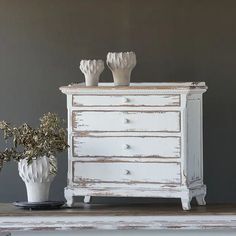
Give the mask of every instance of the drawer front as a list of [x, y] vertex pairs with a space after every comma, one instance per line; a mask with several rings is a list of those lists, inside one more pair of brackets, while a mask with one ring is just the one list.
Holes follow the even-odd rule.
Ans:
[[180, 95], [170, 95], [166, 94], [168, 95], [126, 95], [128, 96], [122, 95], [123, 96], [117, 95], [73, 95], [72, 104], [72, 106], [76, 107], [87, 106], [155, 106], [153, 107], [159, 106], [163, 107], [164, 106], [180, 106]]
[[103, 112], [89, 111], [75, 111], [72, 113], [73, 127], [73, 131], [145, 131], [173, 132], [180, 132], [180, 111], [164, 111], [142, 112], [121, 112], [107, 111]]
[[73, 142], [73, 156], [76, 157], [139, 157], [147, 157], [170, 158], [179, 158], [181, 155], [181, 147], [180, 137], [73, 137], [72, 144]]
[[88, 162], [73, 162], [73, 182], [78, 183], [83, 185], [90, 182], [97, 183], [103, 182], [114, 183], [170, 183], [176, 184], [177, 183], [181, 183], [181, 172], [180, 163], [133, 163], [129, 162], [123, 163], [114, 163], [108, 162], [104, 163]]

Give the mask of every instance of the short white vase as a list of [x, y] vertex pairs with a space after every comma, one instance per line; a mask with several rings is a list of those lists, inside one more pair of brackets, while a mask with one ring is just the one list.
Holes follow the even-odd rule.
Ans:
[[106, 61], [108, 66], [112, 72], [115, 86], [127, 86], [131, 83], [130, 82], [131, 73], [136, 64], [136, 56], [134, 52], [118, 52], [120, 53], [113, 52], [109, 52], [107, 55], [107, 61]]
[[104, 69], [104, 62], [101, 60], [81, 60], [80, 65], [80, 69], [84, 75], [85, 77], [85, 82], [86, 86], [98, 86], [99, 79], [100, 75]]
[[38, 157], [38, 158], [34, 160], [28, 166], [27, 160], [24, 159], [19, 161], [18, 166], [19, 174], [22, 179], [25, 183], [27, 192], [28, 202], [39, 202], [48, 201], [49, 199], [49, 192], [51, 183], [54, 179], [55, 175], [51, 173], [52, 167], [50, 163], [52, 160], [55, 167], [57, 166], [57, 162], [55, 157], [50, 157], [50, 161], [48, 157], [44, 156], [42, 157]]

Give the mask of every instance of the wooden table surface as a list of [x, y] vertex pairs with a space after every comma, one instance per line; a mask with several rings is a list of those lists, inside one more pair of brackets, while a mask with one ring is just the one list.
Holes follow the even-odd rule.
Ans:
[[19, 209], [10, 204], [0, 204], [0, 232], [6, 231], [39, 230], [69, 230], [92, 229], [178, 229], [236, 229], [236, 205], [208, 205], [203, 207], [193, 206], [192, 211], [183, 211], [180, 205], [171, 204], [165, 205], [166, 204], [112, 205], [81, 205], [77, 208], [63, 208], [59, 210], [37, 211], [32, 211]]

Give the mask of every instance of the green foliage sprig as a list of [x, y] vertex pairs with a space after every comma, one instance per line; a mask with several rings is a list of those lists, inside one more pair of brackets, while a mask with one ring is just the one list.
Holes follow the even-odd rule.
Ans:
[[[40, 120], [40, 124], [38, 128], [33, 128], [25, 123], [18, 127], [12, 126], [11, 124], [4, 121], [0, 121], [0, 130], [2, 130], [4, 138], [6, 141], [10, 139], [12, 140], [12, 148], [7, 148], [2, 152], [0, 152], [0, 170], [4, 163], [9, 161], [12, 159], [16, 161], [19, 161], [23, 159], [27, 159], [28, 165], [35, 159], [41, 156], [47, 156], [51, 161], [51, 157], [56, 155], [56, 153], [61, 152], [65, 150], [69, 147], [67, 143], [67, 133], [65, 128], [63, 128], [63, 120], [60, 119], [57, 114], [49, 112], [39, 119]], [[54, 163], [52, 162], [53, 172], [56, 172], [56, 168]]]

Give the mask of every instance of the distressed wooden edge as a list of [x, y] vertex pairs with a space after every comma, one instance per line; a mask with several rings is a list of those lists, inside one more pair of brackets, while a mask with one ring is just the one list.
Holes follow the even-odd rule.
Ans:
[[180, 92], [183, 93], [202, 93], [206, 92], [208, 88], [205, 83], [206, 82], [182, 82], [170, 83], [165, 83], [131, 83], [131, 86], [112, 86], [112, 83], [100, 83], [99, 86], [92, 87], [88, 87], [84, 85], [84, 83], [71, 84], [67, 86], [63, 86], [58, 89], [60, 89], [62, 93], [69, 94], [82, 94], [86, 93], [97, 94], [123, 94], [125, 90], [128, 94], [155, 94], [162, 93], [164, 90], [164, 93], [173, 93], [175, 94]]
[[[181, 111], [179, 110], [163, 110], [159, 109], [161, 110], [150, 110], [146, 111], [134, 110], [130, 111], [120, 110], [117, 111], [113, 110], [72, 110], [71, 114], [72, 124], [72, 132], [82, 132], [85, 130], [79, 130], [80, 125], [76, 130], [76, 116], [79, 116], [80, 113], [87, 113], [91, 112], [98, 113], [104, 112], [109, 113], [107, 112], [114, 113], [128, 113], [126, 114], [133, 113], [139, 113], [137, 114], [144, 113], [159, 113], [157, 114], [164, 113], [178, 113], [179, 116], [178, 123], [179, 126], [177, 130], [162, 130], [148, 131], [148, 132], [155, 132], [172, 133], [180, 133], [181, 131]], [[100, 130], [87, 130], [85, 131], [94, 132], [128, 132], [141, 132], [139, 133], [146, 132], [147, 131], [133, 130], [124, 130], [116, 131], [108, 130], [110, 131]]]
[[[143, 184], [141, 187], [137, 186], [132, 187], [131, 189], [129, 185], [119, 187], [115, 186], [100, 187], [102, 186], [96, 187], [86, 187], [75, 185], [65, 187], [64, 191], [69, 193], [75, 196], [82, 196], [86, 195], [93, 196], [105, 196], [103, 197], [111, 196], [115, 196], [120, 197], [124, 196], [137, 197], [148, 197], [146, 196], [157, 198], [180, 198], [184, 196], [189, 196], [192, 198], [198, 195], [206, 193], [206, 185], [202, 184], [192, 187], [191, 188], [184, 185], [178, 184], [174, 184], [175, 188], [169, 184], [164, 183], [159, 185], [157, 183], [156, 188], [150, 189], [148, 182], [144, 188]], [[166, 186], [163, 188], [164, 184]]]
[[[164, 89], [156, 89], [136, 90], [132, 90], [126, 91], [130, 94], [129, 95], [137, 94], [142, 95], [148, 94], [152, 95], [161, 94], [171, 93], [180, 94], [178, 93], [185, 94], [194, 93], [201, 94], [206, 92], [208, 90], [206, 89], [201, 89], [197, 88], [193, 89], [184, 89], [172, 88], [166, 89], [168, 88]], [[84, 94], [88, 94], [88, 93], [96, 95], [107, 95], [111, 94], [111, 90], [105, 89], [95, 90], [77, 89], [79, 88], [69, 89], [64, 88], [60, 90], [62, 91], [61, 92], [68, 95], [76, 94], [80, 95]], [[116, 94], [118, 95], [123, 94], [123, 90], [114, 90], [112, 93], [113, 95]]]
[[41, 216], [19, 217], [8, 217], [0, 218], [0, 232], [33, 231], [44, 231], [48, 230], [57, 231], [57, 230], [64, 231], [93, 230], [197, 230], [208, 230], [236, 229], [236, 215], [212, 215], [214, 214], [204, 215], [181, 215], [151, 216], [92, 216], [87, 217], [83, 216], [61, 216], [45, 217]]
[[[144, 181], [137, 181], [131, 180], [124, 182], [126, 181], [101, 181], [103, 180], [92, 178], [94, 179], [84, 178], [80, 178], [77, 180], [75, 180], [75, 164], [80, 163], [98, 163], [98, 161], [94, 160], [89, 161], [73, 160], [71, 166], [72, 164], [72, 177], [73, 175], [72, 182], [75, 184], [83, 186], [86, 186], [86, 184], [93, 183], [97, 183], [101, 184], [105, 183], [109, 183], [113, 184], [122, 183], [128, 186], [134, 185], [135, 187], [135, 184], [164, 184], [175, 185], [177, 186], [181, 184], [182, 182], [181, 168], [181, 164], [179, 161], [165, 162], [147, 162], [150, 163], [156, 164], [158, 163], [170, 165], [168, 164], [176, 164], [179, 168], [179, 181], [177, 182], [162, 182]], [[113, 163], [115, 162], [109, 161], [105, 161], [101, 163]], [[146, 162], [137, 162], [134, 164], [144, 163], [148, 163]], [[126, 162], [129, 163], [133, 163], [131, 162]], [[119, 163], [121, 162], [116, 162]]]
[[104, 161], [108, 159], [109, 157], [112, 158], [125, 158], [127, 161], [125, 162], [133, 162], [130, 160], [130, 161], [128, 159], [133, 159], [140, 157], [145, 158], [155, 158], [157, 163], [159, 158], [160, 159], [164, 160], [165, 159], [175, 159], [179, 160], [180, 159], [182, 155], [181, 150], [181, 137], [179, 136], [160, 136], [162, 135], [156, 136], [131, 136], [127, 134], [128, 135], [118, 136], [88, 136], [90, 135], [83, 136], [79, 135], [79, 133], [75, 135], [72, 134], [70, 138], [72, 149], [72, 159], [73, 157], [78, 158], [92, 158], [96, 159], [97, 158], [101, 158], [101, 156], [92, 156], [86, 155], [88, 156], [80, 155], [76, 155], [75, 152], [75, 145], [76, 139], [91, 138], [91, 139], [96, 138], [94, 139], [101, 138], [161, 138], [165, 139], [171, 138], [178, 139], [179, 141], [179, 148], [180, 148], [178, 156], [170, 156], [166, 157], [158, 155], [151, 155], [153, 156], [147, 155], [142, 155], [144, 156], [138, 155], [128, 155], [124, 156], [120, 155], [106, 156], [102, 156], [104, 157]]
[[166, 83], [157, 82], [155, 83], [131, 83], [130, 86], [116, 86], [115, 87], [113, 83], [101, 83], [100, 82], [98, 86], [87, 86], [83, 83], [70, 84], [67, 86], [63, 86], [59, 88], [62, 92], [71, 91], [75, 89], [86, 90], [110, 90], [114, 91], [121, 90], [125, 91], [130, 90], [160, 90], [164, 89], [171, 90], [187, 90], [200, 89], [206, 90], [207, 88], [205, 82], [174, 82], [176, 83], [170, 82], [164, 82]]
[[127, 96], [142, 96], [143, 95], [138, 94], [111, 94], [113, 93], [107, 94], [92, 94], [86, 93], [88, 94], [72, 94], [72, 107], [99, 107], [97, 108], [102, 107], [180, 107], [181, 105], [181, 98], [180, 94], [143, 94], [144, 97], [145, 96], [156, 96], [154, 97], [163, 96], [167, 96], [176, 97], [178, 98], [178, 102], [174, 104], [164, 105], [144, 105], [146, 104], [141, 105], [127, 104], [118, 105], [114, 105], [110, 104], [111, 105], [90, 105], [76, 104], [74, 100], [75, 100], [75, 97], [86, 96], [105, 96], [103, 97], [110, 96], [114, 96], [118, 97]]
[[[182, 203], [183, 210], [190, 210], [191, 208], [190, 204], [192, 199], [200, 195], [206, 195], [206, 185], [201, 184], [190, 188], [186, 186], [182, 185], [177, 186], [177, 185], [173, 188], [174, 187], [169, 185], [167, 186], [163, 186], [157, 184], [155, 188], [151, 188], [148, 186], [138, 186], [130, 188], [130, 186], [107, 186], [106, 188], [99, 186], [91, 186], [91, 184], [88, 186], [69, 186], [64, 189], [64, 192], [67, 200], [74, 199], [75, 196], [87, 196], [98, 197], [96, 196], [105, 197], [142, 197], [165, 198], [180, 198]], [[189, 205], [189, 207], [184, 206], [186, 202], [186, 200]], [[183, 204], [184, 201], [184, 205]]]

